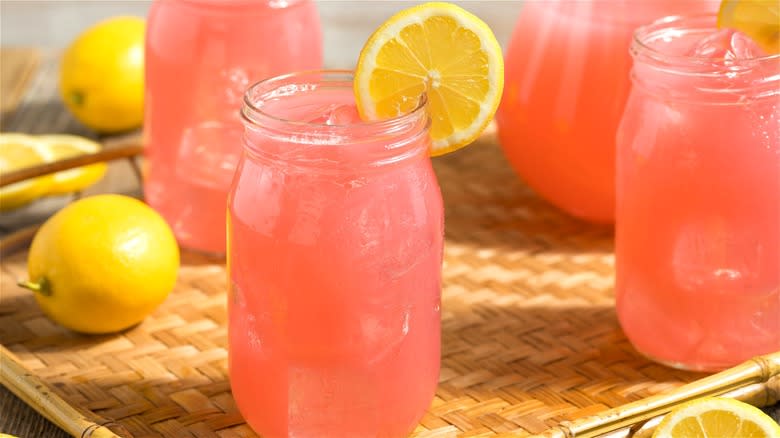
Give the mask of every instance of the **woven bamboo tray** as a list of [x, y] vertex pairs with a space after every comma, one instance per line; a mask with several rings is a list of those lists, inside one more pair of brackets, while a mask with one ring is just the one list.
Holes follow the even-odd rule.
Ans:
[[[650, 362], [636, 353], [620, 331], [613, 307], [612, 228], [586, 224], [559, 213], [521, 184], [504, 161], [492, 131], [476, 143], [460, 152], [433, 160], [446, 204], [446, 234], [442, 315], [442, 364], [439, 388], [431, 406], [414, 433], [415, 437], [529, 436], [570, 420], [586, 417], [652, 395], [670, 392], [705, 375], [675, 370]], [[184, 253], [178, 284], [168, 300], [140, 325], [120, 334], [108, 336], [83, 336], [65, 330], [43, 316], [30, 293], [15, 286], [16, 279], [26, 277], [25, 251], [4, 256], [0, 264], [0, 342], [24, 368], [4, 374], [34, 389], [35, 395], [24, 401], [40, 408], [51, 394], [84, 417], [82, 424], [104, 424], [121, 437], [255, 437], [238, 413], [231, 396], [227, 377], [225, 270], [222, 261]], [[748, 392], [763, 404], [777, 401], [777, 379], [770, 395], [760, 383], [770, 378], [767, 371], [758, 381], [751, 376], [760, 373], [752, 368], [739, 375], [742, 383], [756, 383]]]
[[[447, 205], [442, 324], [442, 367], [438, 395], [417, 430], [417, 436], [473, 436], [512, 431], [538, 433], [559, 422], [591, 414], [671, 388], [702, 376], [653, 364], [635, 353], [619, 329], [612, 304], [613, 260], [610, 228], [587, 225], [559, 214], [519, 183], [506, 165], [491, 137], [453, 156], [436, 160], [436, 168]], [[112, 420], [122, 426], [116, 433], [129, 436], [252, 436], [231, 399], [227, 374], [225, 272], [222, 262], [186, 255], [176, 289], [162, 307], [139, 326], [117, 336], [84, 337], [61, 328], [43, 317], [30, 293], [13, 285], [16, 279], [26, 276], [24, 252], [3, 259], [0, 308], [0, 342], [15, 354], [25, 366], [67, 402], [100, 422]]]

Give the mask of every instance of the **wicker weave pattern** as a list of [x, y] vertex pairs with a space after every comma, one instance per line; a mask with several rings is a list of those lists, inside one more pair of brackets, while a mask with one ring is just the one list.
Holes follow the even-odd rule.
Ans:
[[[415, 433], [417, 437], [521, 435], [539, 432], [563, 420], [581, 417], [692, 381], [700, 375], [668, 369], [637, 356], [619, 330], [612, 304], [613, 265], [611, 228], [585, 224], [556, 212], [520, 183], [506, 165], [491, 133], [474, 146], [434, 162], [445, 200], [447, 214], [443, 301], [442, 368], [437, 396]], [[0, 308], [0, 342], [18, 355], [26, 367], [43, 378], [68, 402], [103, 421], [114, 420], [117, 434], [136, 437], [155, 436], [235, 437], [254, 436], [238, 414], [230, 394], [226, 373], [225, 271], [221, 263], [190, 255], [185, 258], [178, 286], [166, 303], [142, 324], [118, 336], [86, 337], [68, 332], [43, 317], [30, 294], [14, 286], [14, 279], [25, 276], [24, 253], [3, 260]]]

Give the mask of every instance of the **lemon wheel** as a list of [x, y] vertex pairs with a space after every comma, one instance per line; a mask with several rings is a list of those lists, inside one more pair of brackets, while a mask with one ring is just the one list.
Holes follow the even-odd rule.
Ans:
[[356, 70], [354, 84], [357, 106], [362, 118], [372, 120], [391, 118], [407, 113], [417, 106], [424, 92], [427, 96], [431, 123], [432, 155], [439, 155], [459, 149], [475, 140], [491, 121], [499, 104], [503, 86], [503, 61], [501, 48], [490, 29], [480, 18], [453, 4], [433, 2], [420, 5], [401, 11], [390, 18], [373, 33], [361, 51]]
[[718, 28], [731, 28], [743, 32], [751, 38], [764, 50], [768, 53], [780, 53], [780, 3], [776, 0], [722, 0], [718, 15]]
[[686, 438], [690, 437], [711, 438], [731, 437], [776, 438], [780, 437], [780, 425], [759, 409], [751, 405], [733, 399], [721, 398], [704, 398], [684, 404], [666, 415], [653, 434], [653, 438]]

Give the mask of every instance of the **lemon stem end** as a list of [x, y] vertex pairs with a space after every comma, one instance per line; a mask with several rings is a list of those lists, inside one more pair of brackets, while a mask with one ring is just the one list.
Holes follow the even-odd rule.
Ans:
[[84, 104], [85, 98], [84, 93], [80, 91], [71, 91], [69, 95], [70, 100], [73, 104], [77, 106], [81, 106]]
[[30, 290], [34, 292], [40, 293], [45, 296], [51, 296], [51, 291], [48, 280], [42, 278], [39, 282], [25, 281], [20, 281], [16, 284], [23, 288]]

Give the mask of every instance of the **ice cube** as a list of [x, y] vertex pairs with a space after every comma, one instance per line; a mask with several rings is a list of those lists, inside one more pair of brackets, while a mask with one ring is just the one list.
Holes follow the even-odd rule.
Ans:
[[766, 55], [756, 42], [746, 35], [740, 32], [735, 31], [731, 37], [731, 54], [733, 55], [733, 59], [749, 59], [761, 57]]
[[353, 123], [360, 120], [356, 107], [354, 105], [344, 104], [331, 104], [325, 108], [314, 118], [307, 120], [308, 123], [332, 125], [345, 125]]
[[246, 69], [239, 67], [233, 67], [231, 68], [227, 68], [221, 71], [218, 80], [220, 82], [220, 86], [224, 91], [224, 103], [231, 107], [238, 107], [242, 102], [244, 93], [249, 84], [250, 73]]
[[242, 140], [243, 128], [240, 123], [226, 123], [221, 121], [207, 120], [184, 130], [178, 152], [176, 164], [176, 171], [179, 177], [194, 184], [216, 189], [225, 190], [230, 184], [242, 150]]
[[355, 105], [351, 105], [343, 104], [345, 105], [340, 105], [332, 111], [329, 118], [327, 123], [331, 125], [344, 125], [354, 123], [360, 120], [357, 110]]
[[756, 260], [761, 260], [760, 251], [753, 243], [757, 240], [749, 231], [733, 225], [724, 219], [712, 217], [690, 222], [681, 227], [674, 244], [671, 262], [677, 284], [684, 290], [709, 294], [719, 291], [732, 291], [737, 290], [745, 292], [753, 289], [756, 282], [755, 274], [757, 265]]
[[330, 116], [330, 113], [338, 106], [335, 104], [327, 104], [327, 105], [315, 107], [313, 108], [309, 107], [305, 107], [305, 113], [303, 113], [301, 117], [305, 123], [317, 124], [321, 124], [326, 123]]
[[730, 29], [723, 29], [705, 37], [688, 52], [688, 56], [716, 59], [732, 60], [756, 58], [764, 55], [761, 49], [752, 39], [740, 32]]
[[[375, 436], [377, 427], [373, 421], [367, 420], [344, 422], [345, 418], [356, 418], [358, 412], [380, 412], [379, 402], [382, 398], [375, 377], [370, 370], [356, 366], [330, 364], [312, 364], [296, 361], [290, 361], [286, 377], [288, 400], [287, 435], [292, 438], [332, 436], [347, 438]], [[329, 431], [340, 431], [337, 433], [329, 433]]]
[[729, 41], [733, 31], [729, 29], [723, 29], [705, 37], [701, 40], [692, 48], [688, 54], [689, 56], [711, 58], [723, 58], [730, 47]]
[[368, 313], [360, 316], [360, 331], [361, 341], [368, 363], [375, 364], [397, 355], [408, 335], [412, 309], [411, 306], [390, 307], [389, 315], [380, 315]]

